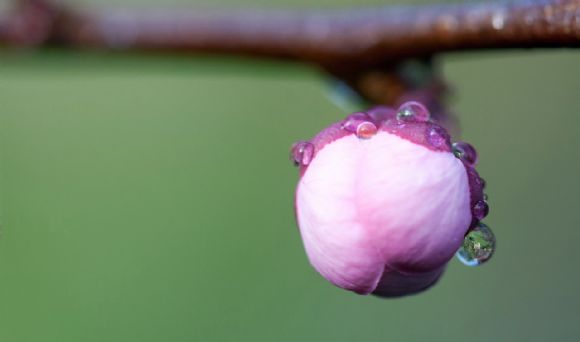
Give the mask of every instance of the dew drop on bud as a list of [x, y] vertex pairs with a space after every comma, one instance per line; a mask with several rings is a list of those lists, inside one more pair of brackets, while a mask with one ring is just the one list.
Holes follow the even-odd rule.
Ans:
[[438, 126], [434, 125], [432, 125], [427, 131], [427, 135], [426, 137], [429, 144], [436, 148], [442, 148], [446, 146], [448, 140], [448, 136], [444, 129]]
[[399, 108], [397, 112], [397, 119], [404, 121], [414, 121], [425, 122], [429, 121], [430, 114], [427, 108], [422, 104], [418, 102], [414, 101], [410, 101], [402, 104]]
[[476, 166], [478, 159], [477, 153], [474, 147], [468, 143], [464, 142], [457, 142], [452, 145], [454, 155], [459, 159], [465, 163], [470, 166]]
[[374, 136], [377, 132], [377, 127], [371, 122], [366, 121], [361, 123], [357, 126], [356, 133], [356, 134], [359, 139], [368, 139]]
[[481, 220], [487, 216], [489, 212], [489, 207], [485, 200], [481, 200], [477, 202], [476, 202], [473, 208], [473, 213], [474, 217], [478, 220]]
[[477, 266], [482, 264], [489, 260], [493, 254], [496, 246], [496, 240], [494, 234], [488, 226], [480, 222], [477, 226], [470, 231], [465, 237], [462, 245], [456, 254], [456, 257], [464, 264], [468, 266]]
[[356, 132], [359, 125], [363, 122], [367, 121], [371, 118], [370, 117], [367, 113], [361, 112], [357, 112], [350, 115], [346, 118], [342, 124], [342, 129], [354, 133]]
[[292, 148], [291, 157], [296, 165], [308, 165], [312, 160], [314, 153], [314, 144], [307, 142], [297, 142]]

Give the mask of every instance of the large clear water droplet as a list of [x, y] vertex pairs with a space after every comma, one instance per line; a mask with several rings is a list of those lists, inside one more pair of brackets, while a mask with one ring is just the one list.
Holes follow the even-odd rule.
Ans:
[[410, 101], [402, 104], [399, 108], [397, 112], [397, 119], [405, 121], [416, 121], [425, 122], [429, 120], [430, 114], [427, 108], [422, 104], [418, 102], [414, 101]]
[[477, 226], [470, 231], [465, 237], [462, 245], [456, 254], [456, 257], [464, 264], [468, 266], [477, 266], [482, 264], [489, 260], [493, 254], [496, 247], [496, 240], [494, 234], [488, 226], [480, 222]]

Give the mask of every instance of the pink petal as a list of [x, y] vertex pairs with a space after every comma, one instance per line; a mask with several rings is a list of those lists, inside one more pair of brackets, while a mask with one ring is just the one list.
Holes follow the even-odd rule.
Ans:
[[469, 184], [464, 166], [452, 153], [435, 151], [381, 130], [377, 135], [367, 140], [358, 139], [355, 135], [347, 135], [325, 145], [316, 155], [300, 180], [296, 195], [297, 218], [308, 257], [317, 271], [337, 286], [363, 294], [398, 295], [420, 291], [434, 283], [443, 271], [445, 265], [458, 249], [471, 222]]

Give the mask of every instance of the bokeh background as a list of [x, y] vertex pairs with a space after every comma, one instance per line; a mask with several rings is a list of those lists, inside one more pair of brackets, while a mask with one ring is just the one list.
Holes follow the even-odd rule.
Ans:
[[[439, 285], [420, 295], [394, 300], [360, 296], [335, 288], [320, 277], [308, 264], [293, 217], [293, 193], [298, 174], [287, 158], [291, 143], [310, 136], [347, 113], [330, 100], [328, 80], [310, 66], [238, 58], [112, 54], [49, 50], [38, 53], [0, 51], [0, 342], [139, 341], [570, 341], [577, 338], [580, 326], [578, 195], [580, 191], [580, 53], [568, 50], [457, 54], [443, 56], [439, 62], [457, 92], [451, 107], [460, 115], [463, 138], [475, 145], [480, 153], [480, 173], [486, 178], [492, 211], [487, 221], [498, 237], [498, 250], [491, 262], [479, 268], [468, 268], [453, 260]], [[264, 0], [192, 1], [85, 1], [73, 3], [91, 6], [181, 6], [305, 8], [387, 3], [369, 0], [283, 1]]]

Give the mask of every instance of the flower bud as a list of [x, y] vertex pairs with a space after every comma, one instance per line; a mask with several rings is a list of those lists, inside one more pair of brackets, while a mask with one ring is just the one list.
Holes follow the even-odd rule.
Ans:
[[[361, 294], [373, 294], [386, 297], [399, 296], [420, 292], [434, 284], [442, 274], [448, 262], [462, 245], [466, 234], [480, 222], [482, 202], [487, 207], [483, 194], [483, 181], [473, 168], [472, 159], [465, 162], [459, 157], [472, 155], [455, 153], [445, 129], [430, 120], [425, 108], [415, 102], [402, 105], [400, 113], [387, 107], [377, 107], [365, 112], [354, 113], [344, 120], [325, 129], [309, 142], [299, 142], [293, 149], [292, 157], [300, 169], [301, 177], [297, 187], [295, 201], [296, 217], [308, 258], [315, 269], [325, 278], [337, 286]], [[474, 207], [480, 215], [474, 216]]]

